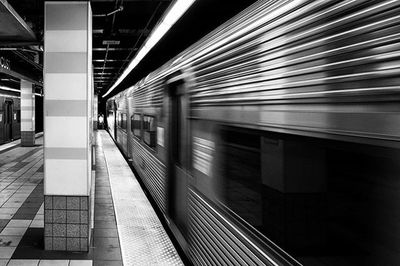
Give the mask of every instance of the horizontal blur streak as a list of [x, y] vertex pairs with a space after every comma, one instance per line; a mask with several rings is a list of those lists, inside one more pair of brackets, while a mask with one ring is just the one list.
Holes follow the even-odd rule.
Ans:
[[[398, 265], [400, 261], [399, 215], [400, 135], [400, 89], [400, 1], [290, 1], [260, 1], [208, 35], [188, 49], [123, 92], [110, 99], [108, 103], [110, 132], [127, 154], [171, 226], [173, 232], [195, 265]], [[122, 126], [115, 131], [114, 122], [124, 111], [128, 118], [126, 134]]]

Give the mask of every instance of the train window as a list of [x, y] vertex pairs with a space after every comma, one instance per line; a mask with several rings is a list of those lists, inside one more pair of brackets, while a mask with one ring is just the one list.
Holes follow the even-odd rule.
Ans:
[[131, 115], [131, 130], [136, 137], [141, 138], [141, 115], [139, 113], [135, 113], [132, 117]]
[[0, 112], [0, 122], [4, 121], [3, 120], [3, 113]]
[[20, 110], [16, 111], [17, 118], [16, 116], [17, 123], [20, 123], [21, 117], [21, 111]]
[[154, 116], [144, 115], [143, 120], [143, 121], [144, 141], [147, 145], [153, 148], [155, 147], [156, 139], [156, 127], [155, 118]]
[[388, 258], [386, 251], [393, 247], [400, 247], [400, 239], [393, 237], [393, 233], [398, 231], [398, 216], [392, 214], [398, 213], [398, 197], [400, 189], [397, 185], [400, 167], [397, 162], [400, 155], [398, 150], [367, 145], [322, 141], [309, 138], [285, 135], [273, 136], [263, 136], [254, 131], [244, 131], [228, 128], [222, 132], [221, 154], [223, 159], [222, 169], [224, 183], [222, 197], [227, 207], [270, 240], [286, 251], [304, 265], [336, 265], [339, 257], [342, 264], [364, 265], [371, 261], [378, 262], [386, 261], [385, 265], [397, 265], [400, 258], [400, 251], [393, 251]]
[[260, 225], [262, 217], [262, 197], [260, 187], [261, 183], [260, 136], [256, 134], [252, 134], [248, 132], [244, 132], [234, 129], [223, 131], [223, 156], [224, 160], [223, 169], [226, 184], [225, 189], [225, 201], [229, 207], [237, 214], [251, 224], [256, 227]]
[[117, 121], [116, 122], [118, 127], [120, 127], [121, 121], [121, 115], [118, 111], [116, 117]]
[[127, 115], [125, 113], [121, 113], [120, 126], [121, 128], [126, 130], [127, 128]]

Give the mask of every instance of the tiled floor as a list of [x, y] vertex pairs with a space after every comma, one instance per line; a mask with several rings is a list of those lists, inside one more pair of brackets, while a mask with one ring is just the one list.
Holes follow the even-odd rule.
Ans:
[[[43, 236], [44, 219], [43, 210], [43, 138], [41, 137], [36, 140], [36, 146], [31, 148], [25, 147], [19, 147], [19, 141], [12, 143], [0, 146], [0, 266], [5, 265], [29, 266], [33, 265], [37, 266], [50, 265], [80, 266], [93, 265], [92, 260], [86, 259], [82, 260], [78, 259], [65, 259], [61, 260], [47, 259], [47, 255], [32, 259], [29, 258], [31, 252], [38, 253], [27, 244], [30, 243], [40, 243]], [[22, 259], [20, 255], [29, 257]], [[39, 248], [43, 249], [41, 245]]]
[[95, 187], [94, 222], [92, 243], [89, 252], [76, 252], [46, 251], [43, 247], [44, 213], [43, 206], [43, 153], [42, 138], [37, 138], [37, 146], [30, 148], [15, 146], [0, 150], [0, 265], [33, 265], [37, 266], [50, 265], [70, 266], [91, 265], [117, 266], [128, 265], [183, 265], [176, 251], [132, 172], [117, 148], [105, 131], [99, 131], [97, 135]]
[[96, 146], [96, 169], [95, 192], [95, 210], [93, 238], [94, 254], [94, 261], [95, 265], [99, 265], [116, 266], [123, 265], [122, 260], [120, 244], [117, 228], [113, 202], [111, 192], [108, 172], [104, 156], [103, 150], [101, 146]]
[[[112, 198], [115, 209], [115, 216], [118, 226], [118, 230], [121, 243], [121, 248], [124, 265], [184, 265], [151, 205], [132, 171], [107, 132], [100, 129], [97, 133], [97, 140], [98, 146], [102, 149], [107, 166], [111, 188]], [[113, 231], [108, 231], [104, 234], [117, 234]]]
[[[21, 139], [17, 139], [17, 140], [7, 143], [0, 145], [0, 152], [5, 151], [9, 149], [13, 148], [19, 145], [20, 145], [21, 141]], [[43, 132], [40, 132], [35, 134], [36, 138], [38, 138], [42, 136], [43, 136]]]

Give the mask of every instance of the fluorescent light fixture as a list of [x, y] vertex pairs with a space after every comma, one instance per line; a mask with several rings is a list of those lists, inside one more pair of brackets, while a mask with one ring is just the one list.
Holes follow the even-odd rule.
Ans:
[[20, 98], [20, 96], [15, 96], [11, 95], [3, 94], [0, 93], [0, 97], [1, 96], [9, 98]]
[[3, 90], [16, 92], [20, 93], [20, 90], [16, 89], [13, 89], [8, 87], [0, 86], [0, 89]]
[[176, 0], [170, 5], [172, 6], [168, 9], [163, 17], [155, 27], [138, 52], [134, 58], [130, 62], [127, 68], [123, 72], [122, 74], [106, 93], [102, 96], [103, 98], [113, 91], [125, 78], [140, 62], [147, 54], [158, 42], [179, 19], [189, 8], [196, 0]]

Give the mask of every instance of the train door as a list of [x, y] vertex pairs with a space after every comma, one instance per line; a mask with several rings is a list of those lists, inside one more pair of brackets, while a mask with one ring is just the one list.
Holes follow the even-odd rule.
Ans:
[[[177, 82], [168, 84], [169, 96], [169, 158], [169, 214], [174, 224], [183, 236], [184, 239], [187, 231], [188, 201], [187, 203], [188, 195], [188, 171], [187, 171], [189, 163], [188, 156], [188, 147], [189, 143], [187, 114], [188, 108], [185, 92], [185, 88], [183, 82]], [[177, 238], [179, 242], [185, 246], [185, 240]]]
[[13, 101], [8, 99], [6, 99], [4, 105], [4, 111], [5, 115], [4, 120], [4, 141], [7, 142], [12, 140], [12, 135], [13, 117]]

